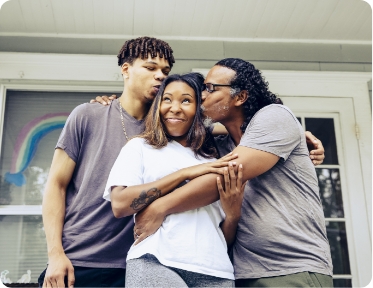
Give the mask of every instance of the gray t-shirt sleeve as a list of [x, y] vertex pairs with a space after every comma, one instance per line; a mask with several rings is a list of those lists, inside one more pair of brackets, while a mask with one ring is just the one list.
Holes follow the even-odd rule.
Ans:
[[301, 141], [299, 130], [299, 123], [292, 113], [283, 106], [281, 105], [270, 105], [263, 108], [256, 113], [250, 122], [241, 140], [239, 145], [271, 153], [276, 155], [286, 160], [294, 149]]
[[87, 120], [86, 105], [90, 104], [83, 104], [78, 106], [72, 111], [67, 120], [61, 133], [55, 148], [63, 149], [74, 162], [78, 162], [78, 159], [80, 152], [82, 141], [82, 137], [84, 137], [84, 130], [86, 126]]

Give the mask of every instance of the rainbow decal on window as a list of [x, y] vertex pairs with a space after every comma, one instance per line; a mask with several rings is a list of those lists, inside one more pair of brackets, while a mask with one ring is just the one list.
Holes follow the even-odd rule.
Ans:
[[17, 186], [21, 186], [25, 184], [26, 180], [23, 173], [30, 163], [36, 152], [40, 140], [46, 135], [52, 131], [63, 128], [69, 114], [70, 113], [50, 113], [34, 119], [26, 124], [22, 129], [18, 135], [13, 152], [11, 170], [5, 174], [5, 180], [9, 183], [15, 184]]

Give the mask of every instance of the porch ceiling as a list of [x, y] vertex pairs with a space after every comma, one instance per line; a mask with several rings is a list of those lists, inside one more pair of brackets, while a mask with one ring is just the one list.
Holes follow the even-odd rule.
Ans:
[[3, 5], [0, 11], [0, 36], [83, 38], [118, 39], [123, 39], [146, 35], [158, 37], [165, 40], [216, 40], [244, 42], [305, 42], [312, 43], [371, 44], [372, 36], [372, 11], [368, 3], [360, 0], [205, 0], [61, 0], [10, 0]]

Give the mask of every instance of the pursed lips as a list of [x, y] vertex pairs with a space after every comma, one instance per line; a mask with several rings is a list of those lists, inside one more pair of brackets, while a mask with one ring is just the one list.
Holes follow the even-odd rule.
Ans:
[[154, 85], [153, 87], [156, 91], [157, 93], [159, 91], [160, 85]]

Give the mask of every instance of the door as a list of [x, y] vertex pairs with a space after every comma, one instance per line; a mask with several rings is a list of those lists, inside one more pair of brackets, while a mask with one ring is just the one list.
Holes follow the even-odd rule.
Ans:
[[331, 249], [333, 263], [334, 283], [335, 287], [346, 287], [367, 285], [371, 278], [371, 249], [370, 228], [368, 218], [370, 206], [367, 195], [368, 191], [364, 191], [364, 186], [360, 160], [358, 140], [359, 135], [355, 132], [355, 118], [352, 98], [287, 97], [281, 97], [285, 105], [291, 108], [305, 129], [310, 131], [323, 142], [326, 157], [322, 165], [316, 167], [320, 190], [320, 196], [323, 205], [328, 237]]

